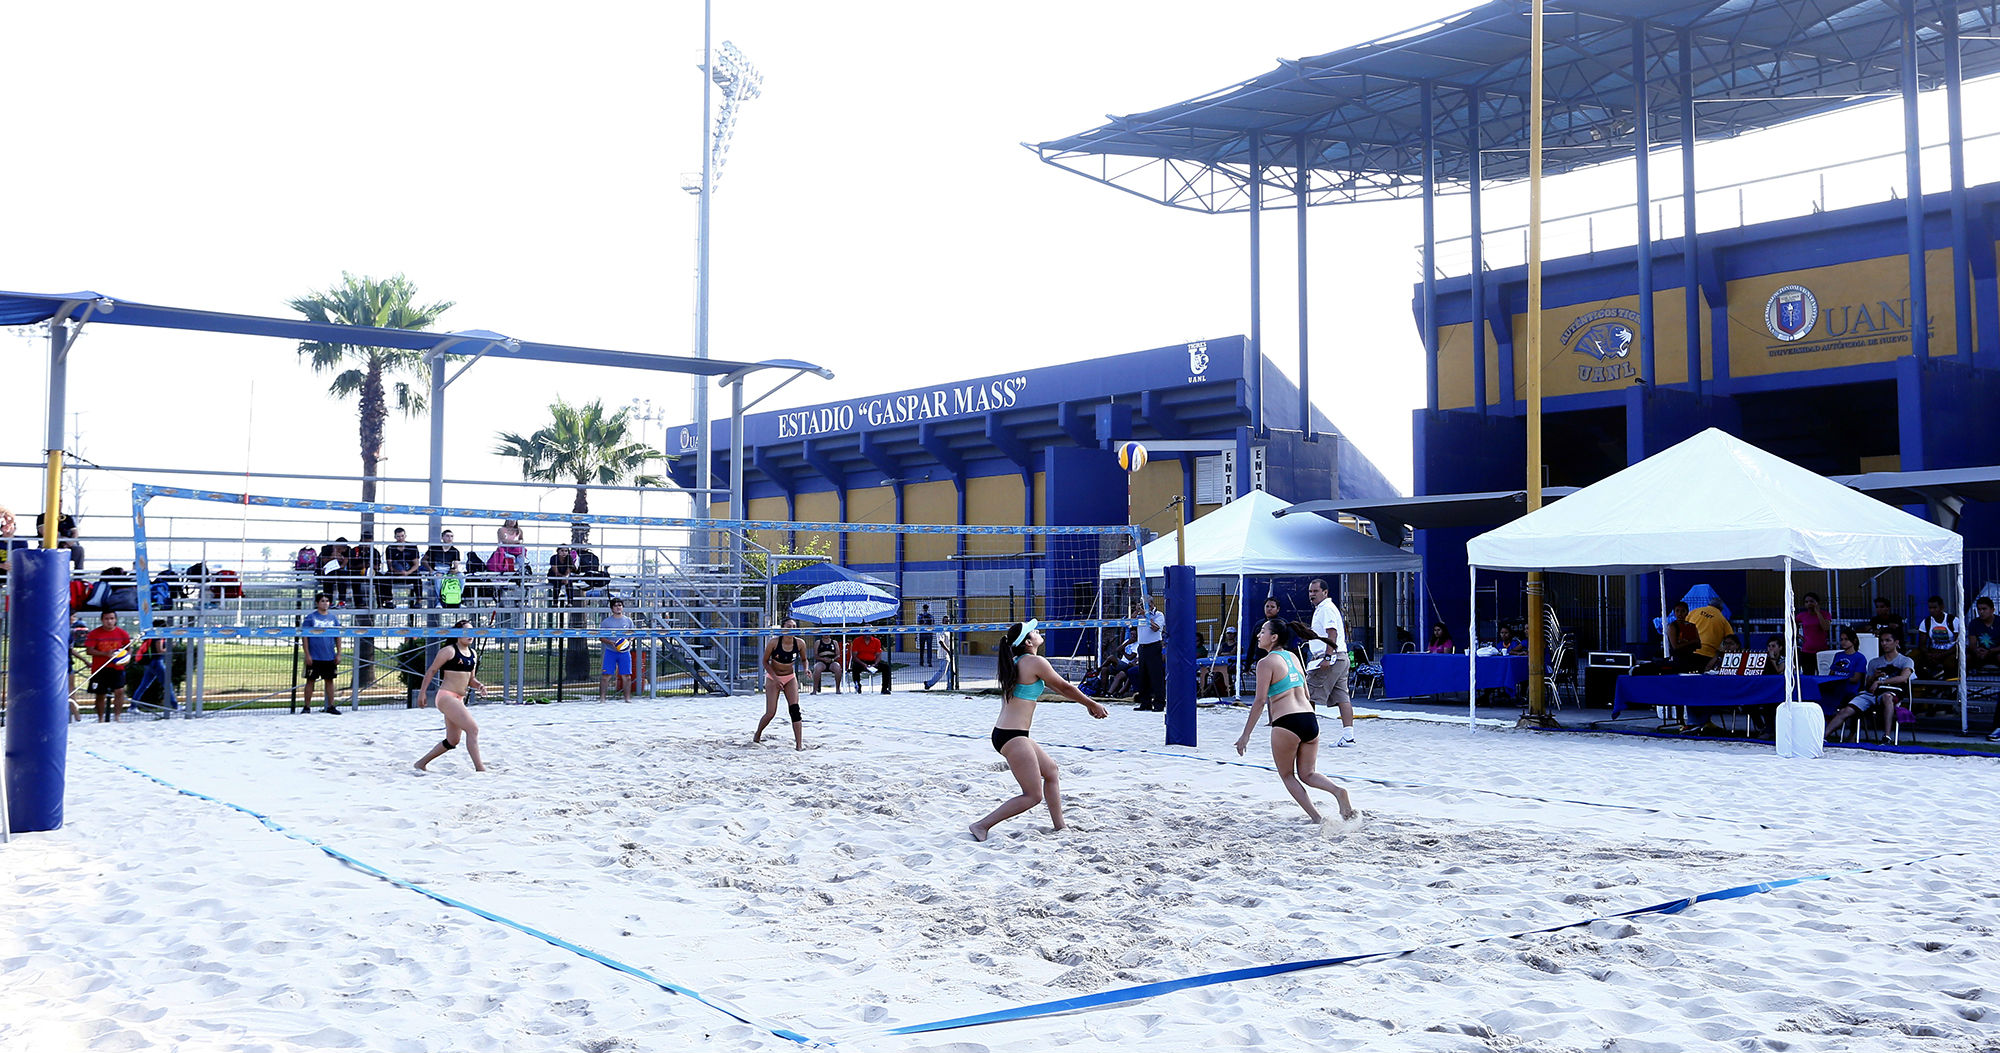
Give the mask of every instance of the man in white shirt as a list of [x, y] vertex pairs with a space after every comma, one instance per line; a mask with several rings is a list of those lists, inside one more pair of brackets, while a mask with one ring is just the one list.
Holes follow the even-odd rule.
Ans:
[[1315, 706], [1338, 707], [1343, 730], [1333, 744], [1338, 747], [1355, 745], [1353, 709], [1348, 687], [1350, 661], [1343, 618], [1330, 596], [1325, 578], [1313, 578], [1308, 587], [1308, 596], [1314, 607], [1311, 627], [1315, 635], [1332, 644], [1316, 640], [1308, 643], [1307, 684], [1308, 695]]
[[1928, 601], [1928, 616], [1920, 625], [1918, 646], [1914, 650], [1919, 679], [1940, 679], [1955, 678], [1958, 667], [1957, 652], [1959, 637], [1963, 629], [1961, 621], [1956, 615], [1947, 615], [1942, 597], [1933, 594]]
[[1139, 629], [1137, 634], [1140, 676], [1136, 696], [1137, 710], [1165, 712], [1165, 671], [1163, 646], [1165, 623], [1163, 610], [1164, 596], [1156, 595], [1152, 598], [1153, 608], [1144, 612], [1145, 622]]

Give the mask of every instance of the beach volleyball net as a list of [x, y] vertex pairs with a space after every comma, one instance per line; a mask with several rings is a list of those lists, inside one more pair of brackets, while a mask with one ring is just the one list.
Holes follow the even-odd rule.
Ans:
[[[1080, 670], [1101, 651], [1120, 645], [1135, 622], [1145, 581], [1100, 582], [1099, 566], [1138, 547], [1135, 527], [831, 523], [720, 520], [324, 500], [136, 484], [132, 495], [133, 566], [123, 579], [91, 586], [112, 609], [130, 610], [137, 632], [174, 656], [196, 698], [245, 705], [300, 704], [298, 687], [319, 637], [342, 641], [337, 700], [406, 703], [427, 658], [462, 618], [482, 647], [505, 661], [502, 675], [481, 674], [513, 698], [596, 686], [606, 639], [631, 651], [644, 689], [731, 692], [754, 687], [761, 645], [785, 616], [798, 617], [803, 636], [878, 637], [896, 665], [931, 665], [943, 649], [960, 658], [987, 655], [1005, 627], [1030, 618], [1040, 620], [1050, 654]], [[320, 593], [328, 595], [335, 625], [306, 625]], [[633, 624], [605, 626], [615, 600]]]

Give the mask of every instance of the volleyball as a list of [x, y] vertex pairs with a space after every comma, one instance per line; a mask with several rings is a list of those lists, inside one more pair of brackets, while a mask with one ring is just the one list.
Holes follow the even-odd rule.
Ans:
[[631, 644], [629, 640], [621, 639], [615, 643], [615, 649], [622, 652], [630, 650]]
[[1130, 472], [1137, 472], [1145, 466], [1147, 459], [1147, 452], [1144, 446], [1137, 442], [1124, 442], [1118, 448], [1118, 458], [1121, 468]]

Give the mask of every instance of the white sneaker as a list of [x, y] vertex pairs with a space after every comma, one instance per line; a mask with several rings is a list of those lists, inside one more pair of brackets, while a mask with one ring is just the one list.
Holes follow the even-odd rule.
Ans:
[[1351, 728], [1343, 729], [1341, 734], [1334, 744], [1337, 747], [1358, 746], [1358, 743]]
[[1990, 732], [1986, 739], [1989, 741], [2000, 741], [2000, 727], [1996, 727], [1994, 731]]

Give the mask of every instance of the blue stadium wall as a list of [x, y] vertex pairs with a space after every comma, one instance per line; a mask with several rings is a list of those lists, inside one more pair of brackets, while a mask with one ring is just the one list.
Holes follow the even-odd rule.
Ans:
[[[1893, 201], [1701, 235], [1697, 245], [1698, 309], [1692, 335], [1685, 321], [1686, 252], [1680, 240], [1653, 245], [1653, 375], [1645, 375], [1635, 248], [1546, 262], [1544, 292], [1544, 446], [1548, 484], [1584, 486], [1713, 426], [1823, 474], [1951, 468], [2000, 463], [2000, 445], [1991, 440], [2000, 411], [2000, 305], [1995, 278], [2000, 184], [1968, 188], [1967, 222], [1955, 233], [1947, 194], [1925, 199], [1929, 355], [1914, 354], [1904, 202]], [[1526, 274], [1517, 267], [1487, 274], [1483, 355], [1475, 362], [1469, 278], [1439, 283], [1438, 403], [1417, 412], [1414, 423], [1414, 482], [1419, 495], [1521, 489], [1525, 484], [1525, 376], [1517, 367], [1514, 347], [1525, 341]], [[1480, 529], [1432, 529], [1416, 538], [1436, 613], [1453, 626], [1466, 623], [1464, 543]], [[1958, 525], [1970, 548], [2000, 546], [2000, 516], [1991, 505], [1970, 505]], [[1961, 325], [1953, 272], [1955, 239], [1964, 245], [1970, 295]], [[1922, 610], [1922, 594], [1941, 587], [1930, 575], [1914, 575], [1899, 608]], [[1656, 611], [1657, 594], [1650, 582], [1626, 603], [1629, 615]], [[1744, 576], [1706, 574], [1731, 602], [1741, 602]], [[1422, 331], [1421, 286], [1413, 305]], [[1507, 577], [1499, 594], [1519, 595]]]

